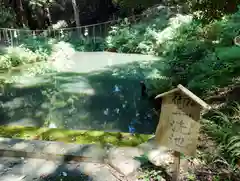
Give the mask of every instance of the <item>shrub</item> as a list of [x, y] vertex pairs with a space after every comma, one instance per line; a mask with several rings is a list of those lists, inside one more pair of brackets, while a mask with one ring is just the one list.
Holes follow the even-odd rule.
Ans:
[[53, 39], [49, 37], [45, 37], [40, 35], [38, 36], [30, 36], [27, 34], [19, 37], [20, 45], [21, 46], [32, 51], [33, 52], [44, 55], [49, 55], [51, 53], [52, 49], [52, 44], [56, 43], [58, 41], [55, 39]]
[[196, 1], [188, 0], [182, 0], [178, 1], [174, 0], [168, 0], [166, 1], [168, 5], [180, 5], [186, 8], [187, 10], [191, 12], [195, 12], [198, 11], [198, 16], [202, 19], [206, 20], [206, 22], [209, 22], [215, 19], [218, 19], [225, 15], [234, 13], [238, 10], [237, 7], [240, 3], [239, 0], [210, 0], [212, 1], [206, 0], [194, 0]]
[[0, 7], [1, 5], [0, 12], [0, 27], [3, 28], [3, 27], [6, 28], [12, 27], [16, 26], [17, 22], [16, 24], [16, 15], [14, 11], [13, 12], [12, 8], [8, 7], [5, 7], [3, 2], [0, 2]]
[[218, 111], [214, 112], [212, 116], [210, 117], [211, 121], [207, 120], [203, 120], [203, 124], [204, 130], [216, 140], [221, 148], [222, 154], [229, 162], [230, 163], [234, 163], [234, 166], [240, 158], [240, 136], [239, 132], [240, 124], [240, 107], [238, 103], [235, 103], [230, 106], [232, 108], [231, 113], [221, 112]]
[[3, 69], [8, 69], [12, 67], [15, 67], [22, 64], [32, 63], [34, 62], [46, 60], [46, 56], [41, 54], [42, 53], [35, 53], [28, 49], [23, 47], [10, 47], [8, 48], [7, 48], [4, 54], [0, 55], [0, 68]]
[[91, 38], [83, 37], [82, 38], [74, 39], [72, 38], [66, 41], [67, 42], [71, 44], [72, 44], [72, 45], [76, 51], [82, 51], [80, 52], [87, 51], [91, 51], [89, 52], [96, 51], [103, 51], [105, 48], [105, 43], [103, 38], [96, 37], [95, 39]]
[[109, 48], [115, 48], [119, 52], [132, 53], [153, 54], [160, 55], [164, 50], [163, 48], [166, 43], [174, 37], [177, 29], [181, 27], [182, 24], [189, 24], [193, 18], [191, 16], [183, 15], [176, 15], [173, 17], [170, 16], [174, 14], [170, 10], [165, 7], [158, 8], [158, 13], [154, 13], [154, 16], [148, 15], [152, 18], [143, 18], [139, 23], [131, 25], [128, 19], [125, 19], [125, 21], [118, 25], [113, 26], [109, 33], [108, 37], [106, 39], [106, 46]]
[[240, 68], [240, 61], [239, 63], [240, 55], [240, 47], [235, 46], [233, 43], [233, 39], [238, 35], [240, 28], [240, 11], [232, 15], [206, 25], [200, 23], [195, 20], [188, 27], [184, 26], [178, 30], [178, 33], [175, 38], [170, 41], [165, 54], [167, 68], [164, 75], [172, 78], [172, 82], [174, 86], [180, 83], [185, 85], [200, 95], [219, 88], [224, 87], [234, 82], [235, 78], [240, 76], [237, 70]]

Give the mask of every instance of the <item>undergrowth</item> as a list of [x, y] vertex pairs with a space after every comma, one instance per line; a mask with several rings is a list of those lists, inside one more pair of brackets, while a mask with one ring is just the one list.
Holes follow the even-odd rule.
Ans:
[[32, 63], [40, 61], [43, 61], [47, 59], [47, 55], [42, 52], [34, 52], [29, 49], [22, 46], [18, 46], [20, 47], [11, 47], [5, 48], [0, 56], [0, 69], [8, 69], [24, 64]]
[[[35, 35], [29, 35], [23, 32], [12, 42], [14, 46], [4, 47], [6, 48], [1, 48], [0, 55], [0, 69], [9, 69], [23, 64], [32, 63], [40, 61], [44, 61], [50, 59], [57, 54], [63, 53], [68, 54], [69, 49], [74, 49], [74, 51], [89, 52], [98, 51], [102, 51], [106, 48], [104, 39], [99, 37], [93, 38], [86, 36], [77, 37], [70, 34], [66, 34], [66, 33], [61, 36], [60, 35], [55, 37], [47, 36], [43, 36], [43, 34]], [[60, 47], [57, 51], [55, 46]], [[60, 43], [62, 47], [59, 46]]]
[[[240, 10], [235, 13], [207, 23], [192, 15], [181, 15], [166, 8], [159, 7], [158, 11], [152, 16], [148, 16], [144, 18], [136, 24], [130, 24], [127, 19], [119, 25], [112, 26], [108, 36], [105, 40], [101, 39], [92, 39], [87, 37], [75, 38], [70, 37], [66, 34], [60, 39], [78, 51], [101, 51], [107, 48], [114, 49], [119, 52], [132, 53], [153, 54], [161, 57], [159, 61], [154, 63], [154, 67], [150, 73], [146, 77], [146, 83], [151, 96], [170, 89], [180, 83], [187, 87], [202, 98], [207, 98], [210, 94], [230, 85], [236, 86], [239, 84], [240, 70], [240, 47], [234, 44], [233, 39], [240, 34]], [[220, 151], [220, 156], [227, 160], [227, 164], [234, 165], [238, 164], [240, 157], [240, 148], [239, 121], [239, 105], [235, 106], [234, 114], [216, 112], [204, 122], [204, 130], [218, 143]], [[40, 37], [21, 38], [20, 46], [10, 48], [0, 54], [0, 68], [10, 68], [22, 64], [45, 60], [55, 51], [52, 45], [59, 44], [59, 39], [55, 39]], [[68, 45], [66, 50], [72, 50]]]
[[[200, 96], [204, 97], [210, 92], [229, 85], [235, 82], [236, 78], [240, 76], [238, 69], [240, 68], [240, 61], [236, 61], [240, 58], [240, 48], [233, 43], [234, 38], [239, 35], [240, 25], [240, 10], [236, 13], [211, 22], [207, 24], [203, 22], [194, 15], [183, 15], [177, 14], [165, 8], [160, 8], [159, 13], [150, 19], [144, 19], [136, 24], [130, 24], [127, 20], [123, 23], [117, 26], [113, 26], [106, 40], [106, 47], [115, 48], [118, 52], [154, 54], [162, 57], [159, 66], [155, 62], [155, 66], [158, 71], [154, 78], [147, 82], [148, 86], [151, 90], [151, 94], [156, 94], [165, 90], [173, 87], [180, 83], [189, 88]], [[160, 77], [168, 77], [168, 81], [163, 81]], [[163, 69], [163, 63], [165, 64]]]
[[211, 115], [205, 117], [211, 120], [203, 120], [203, 125], [204, 131], [214, 138], [214, 140], [218, 143], [218, 147], [220, 151], [222, 156], [232, 165], [236, 165], [240, 166], [239, 164], [240, 158], [240, 131], [239, 133], [240, 127], [240, 106], [239, 104], [235, 102], [228, 106], [226, 110], [220, 111], [213, 111]]
[[[165, 10], [159, 10], [163, 13], [160, 13], [150, 20], [146, 21], [143, 20], [138, 23], [133, 25], [126, 22], [117, 26], [113, 26], [106, 41], [108, 47], [114, 48], [119, 52], [128, 52], [159, 55], [162, 58], [157, 62], [155, 62], [151, 73], [146, 76], [146, 84], [151, 97], [170, 89], [181, 83], [202, 98], [206, 98], [214, 93], [218, 94], [219, 90], [223, 88], [236, 87], [239, 85], [240, 69], [240, 47], [234, 44], [234, 38], [240, 35], [240, 10], [237, 12], [207, 23], [201, 19], [195, 14], [191, 16], [171, 14], [168, 19]], [[217, 143], [218, 150], [213, 157], [213, 162], [223, 165], [231, 172], [239, 172], [240, 160], [240, 137], [239, 133], [240, 127], [239, 116], [240, 112], [239, 105], [236, 103], [234, 107], [230, 106], [234, 111], [230, 114], [221, 111], [216, 111], [203, 122], [205, 132]], [[163, 15], [167, 21], [163, 21]]]

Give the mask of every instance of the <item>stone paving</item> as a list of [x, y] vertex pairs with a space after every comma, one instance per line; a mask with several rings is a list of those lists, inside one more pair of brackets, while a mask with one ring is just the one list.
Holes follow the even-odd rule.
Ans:
[[51, 181], [55, 180], [78, 181], [78, 180], [85, 181], [115, 181], [118, 179], [114, 176], [113, 176], [107, 167], [101, 164], [97, 163], [84, 163], [86, 162], [78, 163], [70, 163], [66, 164], [59, 161], [51, 161], [43, 159], [29, 158], [24, 158], [22, 157], [18, 158], [4, 157], [0, 157], [0, 180], [3, 181]]
[[[75, 177], [85, 176], [84, 178], [96, 181], [112, 181], [119, 180], [119, 177], [131, 178], [131, 181], [137, 180], [138, 171], [141, 167], [141, 162], [138, 158], [145, 154], [147, 155], [149, 160], [154, 164], [159, 166], [172, 164], [172, 158], [170, 152], [165, 148], [159, 148], [155, 145], [153, 139], [136, 147], [115, 147], [110, 145], [102, 146], [96, 144], [82, 145], [72, 144], [68, 143], [30, 140], [11, 139], [5, 138], [0, 138], [0, 176], [1, 174], [0, 181], [11, 181], [19, 179], [25, 181], [29, 181], [34, 178], [38, 178], [42, 175], [49, 175], [54, 177], [61, 176], [61, 173], [69, 173], [68, 176]], [[9, 157], [16, 157], [8, 160]], [[13, 159], [14, 163], [11, 163], [11, 159]], [[8, 161], [4, 161], [5, 158]], [[14, 175], [14, 180], [12, 176], [12, 175]]]

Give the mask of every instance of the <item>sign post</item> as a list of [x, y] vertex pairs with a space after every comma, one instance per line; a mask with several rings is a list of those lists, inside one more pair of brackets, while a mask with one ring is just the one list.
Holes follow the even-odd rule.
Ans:
[[178, 181], [179, 180], [180, 166], [180, 152], [174, 151], [174, 156], [173, 154], [174, 158], [174, 171], [172, 180], [174, 181]]
[[162, 104], [160, 118], [159, 123], [156, 130], [155, 139], [158, 145], [165, 146], [169, 148], [174, 150], [174, 168], [173, 181], [178, 181], [179, 177], [180, 167], [180, 153], [191, 156], [195, 156], [196, 152], [198, 135], [200, 127], [200, 122], [199, 124], [200, 117], [200, 113], [202, 109], [210, 109], [210, 106], [186, 88], [181, 85], [179, 85], [174, 89], [156, 96], [156, 98], [162, 98]]

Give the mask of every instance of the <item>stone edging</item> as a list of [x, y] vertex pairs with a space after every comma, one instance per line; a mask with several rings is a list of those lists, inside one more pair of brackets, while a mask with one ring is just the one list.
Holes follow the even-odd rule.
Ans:
[[[2, 138], [0, 138], [0, 156], [13, 157], [39, 158], [42, 158], [52, 160], [64, 159], [64, 161], [74, 160], [75, 159], [76, 160], [88, 162], [103, 162], [103, 158], [105, 157], [105, 153], [104, 149], [97, 145], [89, 144], [84, 145], [58, 142], [50, 141], [26, 140], [16, 139]], [[101, 154], [101, 155], [90, 154], [89, 150], [94, 150]], [[82, 150], [86, 150], [87, 151], [82, 151]]]

